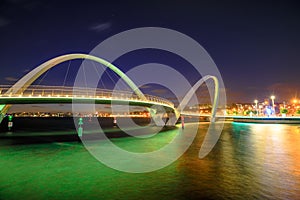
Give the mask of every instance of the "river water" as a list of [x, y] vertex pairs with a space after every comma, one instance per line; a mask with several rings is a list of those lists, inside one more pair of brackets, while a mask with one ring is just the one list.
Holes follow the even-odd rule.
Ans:
[[[147, 173], [133, 174], [117, 171], [106, 166], [95, 159], [76, 138], [75, 133], [69, 130], [54, 131], [41, 133], [27, 131], [20, 133], [1, 133], [0, 142], [0, 199], [148, 199], [280, 199], [300, 199], [300, 126], [294, 125], [276, 125], [236, 123], [226, 122], [219, 141], [209, 155], [202, 159], [198, 158], [199, 150], [209, 124], [204, 122], [199, 124], [187, 123], [186, 127], [199, 126], [198, 133], [193, 143], [181, 157], [170, 165], [157, 171]], [[131, 137], [112, 138], [114, 143], [125, 149], [135, 148], [135, 150], [143, 152], [146, 144]], [[156, 137], [142, 140], [154, 146], [160, 146], [164, 140], [167, 142], [180, 131], [180, 127], [160, 132]]]

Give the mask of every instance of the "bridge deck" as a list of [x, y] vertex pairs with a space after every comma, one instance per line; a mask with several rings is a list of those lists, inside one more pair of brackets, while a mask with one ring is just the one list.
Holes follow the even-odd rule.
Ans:
[[141, 99], [135, 94], [131, 92], [125, 91], [110, 90], [95, 88], [80, 88], [53, 86], [37, 86], [33, 85], [23, 90], [17, 94], [13, 94], [8, 91], [11, 86], [5, 86], [1, 85], [0, 88], [0, 104], [40, 104], [73, 103], [85, 103], [89, 104], [93, 103], [98, 104], [111, 104], [126, 105], [141, 106], [150, 107], [154, 105], [160, 105], [170, 110], [174, 109], [174, 104], [170, 101], [166, 99], [159, 97], [151, 95], [145, 95], [145, 99]]

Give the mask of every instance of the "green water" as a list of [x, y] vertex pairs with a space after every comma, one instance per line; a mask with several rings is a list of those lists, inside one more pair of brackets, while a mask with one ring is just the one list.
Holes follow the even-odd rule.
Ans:
[[[201, 123], [199, 127], [199, 132], [193, 143], [183, 156], [172, 164], [160, 170], [154, 172], [138, 174], [125, 173], [111, 169], [99, 162], [86, 150], [82, 144], [76, 141], [62, 142], [58, 139], [62, 132], [51, 132], [58, 135], [55, 139], [51, 138], [41, 143], [32, 143], [27, 138], [25, 143], [15, 142], [14, 136], [8, 137], [4, 132], [1, 136], [0, 157], [0, 199], [297, 199], [300, 195], [300, 134], [299, 127], [294, 125], [273, 125], [226, 123], [221, 137], [212, 152], [202, 160], [198, 159], [198, 152], [208, 127], [208, 123]], [[181, 130], [175, 129], [162, 132], [153, 138], [139, 140], [128, 137], [112, 139], [114, 143], [123, 148], [128, 150], [140, 152], [157, 149], [166, 144]], [[186, 126], [199, 126], [195, 124], [186, 124]]]

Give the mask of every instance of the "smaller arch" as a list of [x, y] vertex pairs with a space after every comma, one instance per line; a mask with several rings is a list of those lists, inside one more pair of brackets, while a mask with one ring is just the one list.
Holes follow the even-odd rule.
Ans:
[[192, 96], [201, 85], [209, 79], [213, 79], [215, 88], [214, 93], [214, 98], [212, 107], [211, 118], [211, 122], [214, 122], [215, 120], [217, 108], [219, 101], [219, 82], [216, 76], [206, 75], [196, 83], [193, 86], [188, 92], [183, 99], [179, 105], [176, 110], [181, 113], [182, 111], [186, 106], [188, 102], [192, 97]]

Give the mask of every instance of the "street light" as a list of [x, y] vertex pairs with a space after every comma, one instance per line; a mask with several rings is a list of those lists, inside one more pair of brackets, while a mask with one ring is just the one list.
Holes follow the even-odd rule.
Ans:
[[258, 117], [258, 100], [254, 100], [254, 102], [256, 105], [255, 109], [256, 107], [256, 114]]
[[274, 112], [275, 115], [275, 107], [274, 102], [275, 96], [273, 95], [270, 97], [272, 101], [272, 105]]
[[297, 99], [294, 99], [293, 102], [295, 105], [297, 103]]

